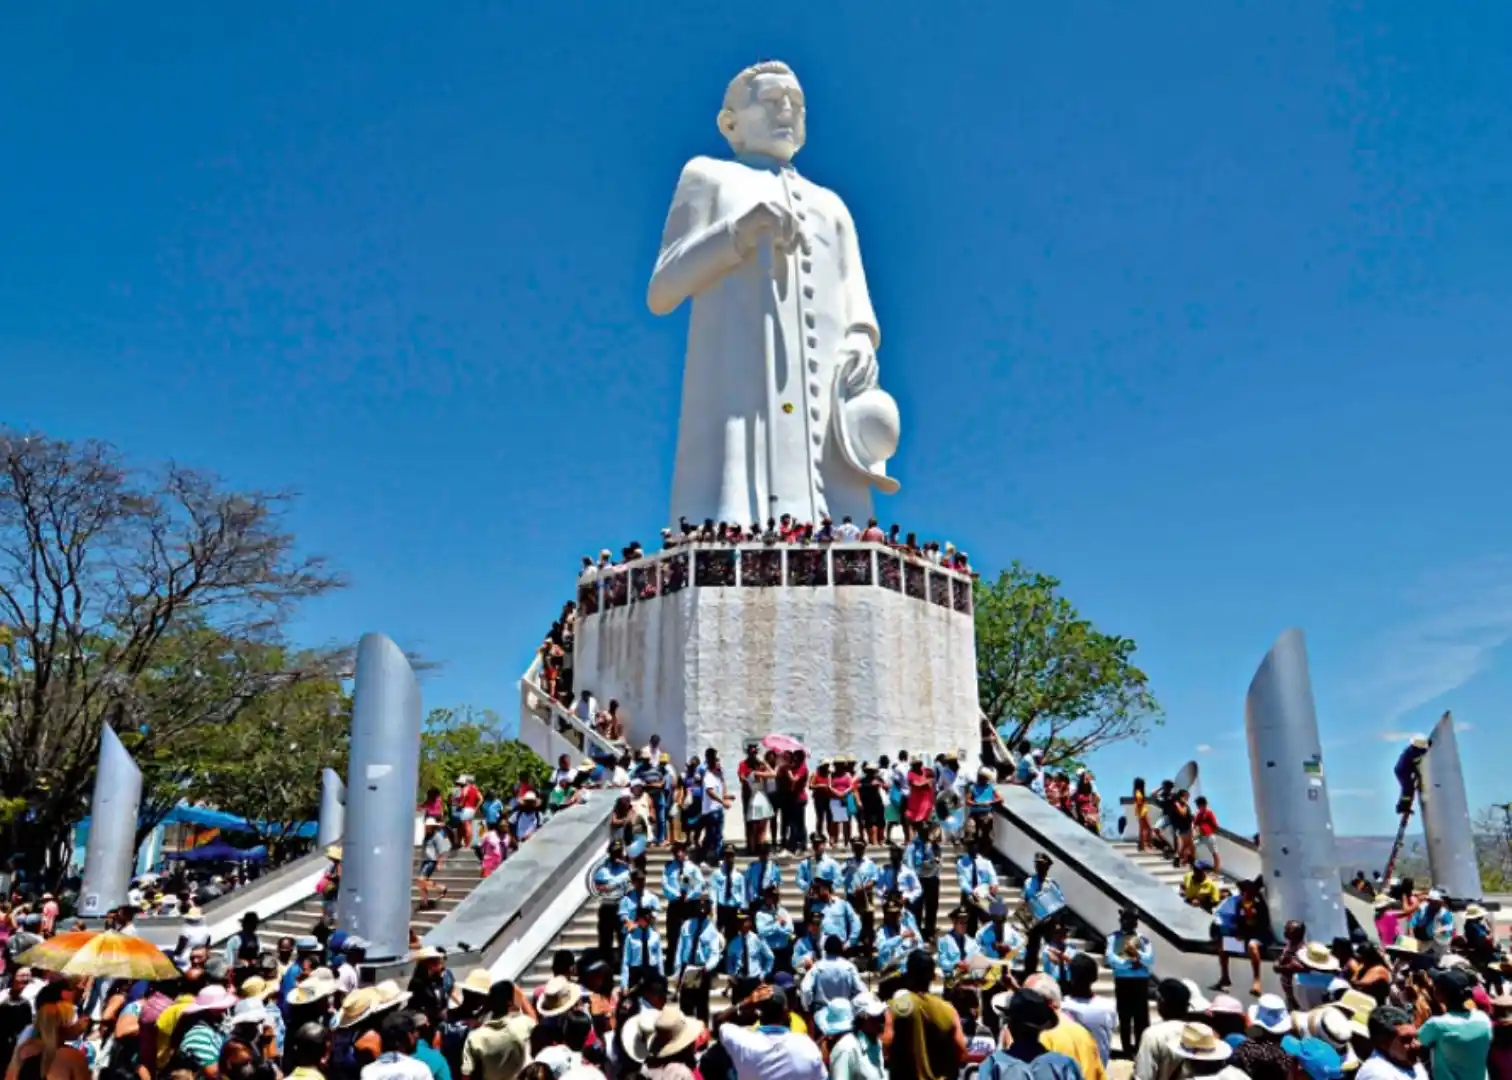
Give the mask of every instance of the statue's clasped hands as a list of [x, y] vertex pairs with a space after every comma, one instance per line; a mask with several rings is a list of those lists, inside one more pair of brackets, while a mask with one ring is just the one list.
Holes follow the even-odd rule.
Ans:
[[775, 249], [783, 252], [800, 251], [806, 254], [810, 251], [810, 244], [792, 211], [781, 203], [766, 201], [757, 203], [740, 215], [735, 224], [735, 240], [737, 248], [744, 254], [752, 252], [764, 237], [770, 237]]

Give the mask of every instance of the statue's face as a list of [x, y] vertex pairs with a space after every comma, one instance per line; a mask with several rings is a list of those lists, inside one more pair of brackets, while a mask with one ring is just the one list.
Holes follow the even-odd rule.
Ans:
[[729, 134], [731, 144], [737, 151], [763, 154], [784, 163], [788, 162], [804, 144], [804, 95], [795, 77], [787, 74], [758, 74], [748, 84], [747, 103], [734, 112], [732, 129]]

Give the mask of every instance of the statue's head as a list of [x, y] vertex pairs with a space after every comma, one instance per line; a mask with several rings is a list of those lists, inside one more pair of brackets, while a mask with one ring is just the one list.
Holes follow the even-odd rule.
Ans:
[[717, 121], [720, 130], [736, 153], [744, 152], [762, 154], [785, 164], [803, 147], [806, 136], [805, 102], [802, 90], [795, 75], [786, 63], [774, 60], [760, 62], [741, 71], [728, 85]]

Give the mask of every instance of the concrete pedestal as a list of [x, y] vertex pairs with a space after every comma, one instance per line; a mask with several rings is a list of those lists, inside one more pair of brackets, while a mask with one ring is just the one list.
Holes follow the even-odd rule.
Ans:
[[965, 751], [973, 762], [979, 754], [979, 724], [970, 578], [905, 558], [878, 544], [816, 548], [704, 548], [652, 556], [582, 591], [574, 658], [576, 688], [590, 690], [602, 705], [618, 698], [634, 745], [643, 745], [654, 731], [680, 765], [709, 746], [718, 747], [730, 778], [747, 742], [775, 732], [796, 736], [820, 759], [848, 753], [859, 759], [909, 752]]

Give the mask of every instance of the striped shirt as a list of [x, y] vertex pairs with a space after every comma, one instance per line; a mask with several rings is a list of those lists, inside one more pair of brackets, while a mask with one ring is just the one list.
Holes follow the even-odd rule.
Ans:
[[217, 1064], [224, 1040], [222, 1036], [210, 1023], [195, 1023], [184, 1035], [180, 1043], [180, 1051], [183, 1056], [202, 1068]]

